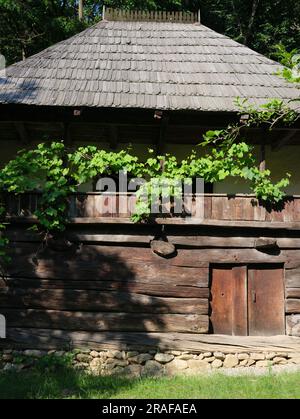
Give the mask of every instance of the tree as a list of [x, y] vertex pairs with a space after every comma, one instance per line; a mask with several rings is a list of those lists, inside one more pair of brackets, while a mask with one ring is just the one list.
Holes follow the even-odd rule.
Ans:
[[280, 43], [289, 51], [300, 46], [300, 3], [293, 0], [155, 0], [83, 0], [84, 19], [79, 21], [78, 16], [79, 0], [0, 0], [0, 52], [6, 56], [8, 64], [22, 59], [76, 33], [100, 19], [103, 5], [109, 7], [133, 9], [186, 10], [195, 11], [201, 8], [202, 23], [246, 45], [263, 54], [273, 57], [273, 46]]
[[[89, 22], [79, 22], [77, 8], [77, 0], [0, 0], [0, 51], [6, 58], [8, 64], [21, 60], [63, 39], [73, 35], [86, 27]], [[96, 3], [87, 1], [87, 6], [91, 3]]]

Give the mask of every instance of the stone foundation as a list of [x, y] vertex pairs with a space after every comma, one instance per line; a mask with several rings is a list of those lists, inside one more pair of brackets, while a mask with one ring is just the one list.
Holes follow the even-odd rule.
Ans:
[[131, 377], [151, 376], [174, 375], [178, 374], [191, 375], [208, 372], [212, 370], [251, 367], [267, 368], [275, 365], [300, 364], [300, 353], [268, 352], [262, 353], [239, 353], [225, 354], [221, 352], [214, 352], [192, 353], [176, 351], [159, 352], [155, 351], [143, 352], [110, 350], [106, 351], [84, 350], [76, 350], [72, 352], [29, 350], [20, 351], [12, 350], [5, 350], [0, 353], [0, 370], [5, 371], [11, 370], [20, 371], [33, 367], [42, 362], [45, 367], [52, 366], [56, 363], [67, 364], [79, 370], [84, 370], [92, 374], [104, 376], [113, 375], [119, 375]]

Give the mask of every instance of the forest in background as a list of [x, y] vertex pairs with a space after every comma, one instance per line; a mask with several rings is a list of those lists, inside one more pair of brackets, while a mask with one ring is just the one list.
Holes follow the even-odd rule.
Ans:
[[240, 42], [265, 55], [276, 59], [275, 45], [282, 44], [286, 50], [298, 49], [300, 45], [300, 0], [288, 0], [104, 0], [83, 0], [84, 8], [84, 20], [78, 20], [78, 8], [79, 0], [0, 0], [0, 53], [5, 56], [8, 64], [16, 62], [36, 53], [53, 44], [71, 36], [98, 21], [101, 17], [103, 3], [109, 7], [133, 9], [168, 10], [188, 10], [193, 11], [201, 9], [201, 19], [203, 24]]

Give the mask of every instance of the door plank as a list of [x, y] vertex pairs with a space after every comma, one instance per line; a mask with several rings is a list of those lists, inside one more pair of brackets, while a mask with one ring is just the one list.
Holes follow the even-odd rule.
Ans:
[[232, 288], [231, 284], [232, 276], [232, 271], [231, 267], [227, 267], [221, 268], [213, 268], [212, 273], [211, 296], [211, 321], [212, 329], [214, 334], [223, 334], [232, 335], [232, 310], [228, 309], [232, 306]]
[[283, 268], [279, 267], [273, 267], [253, 266], [248, 269], [248, 317], [249, 335], [256, 336], [263, 336], [280, 335], [285, 334], [284, 309], [284, 296], [283, 273]]
[[232, 268], [233, 289], [232, 312], [232, 334], [238, 336], [247, 336], [248, 334], [247, 306], [247, 266], [236, 266]]
[[232, 335], [247, 335], [247, 268], [244, 266], [233, 266], [228, 265], [223, 267], [216, 267], [212, 269], [211, 298], [211, 324], [213, 333]]

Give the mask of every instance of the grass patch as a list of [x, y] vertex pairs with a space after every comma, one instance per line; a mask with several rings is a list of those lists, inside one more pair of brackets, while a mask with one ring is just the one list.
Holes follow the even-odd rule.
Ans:
[[82, 372], [77, 372], [69, 368], [60, 368], [56, 371], [45, 372], [40, 369], [24, 371], [19, 373], [11, 372], [0, 372], [0, 399], [94, 399], [133, 399], [137, 398], [148, 399], [205, 398], [209, 399], [256, 398], [300, 398], [300, 373], [267, 374], [263, 376], [227, 376], [220, 374], [216, 374], [205, 376], [190, 377], [158, 378], [125, 379], [113, 377], [95, 377]]

